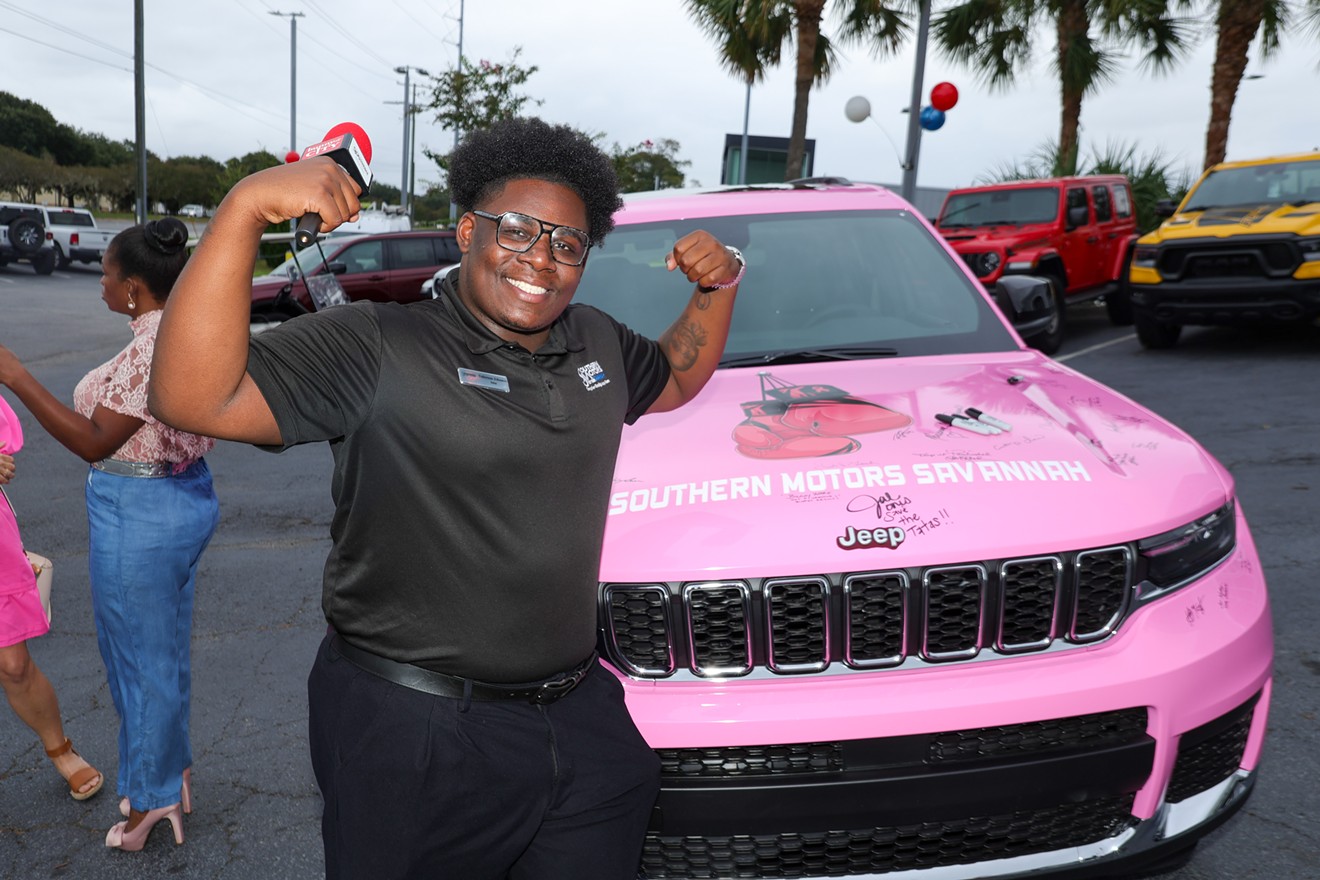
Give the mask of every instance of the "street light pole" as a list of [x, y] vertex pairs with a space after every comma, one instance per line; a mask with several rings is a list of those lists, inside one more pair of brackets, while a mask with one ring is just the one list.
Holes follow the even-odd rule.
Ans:
[[402, 171], [400, 191], [401, 206], [405, 214], [412, 216], [412, 204], [411, 182], [413, 178], [413, 157], [412, 146], [415, 141], [415, 125], [413, 117], [417, 107], [415, 99], [415, 89], [410, 80], [410, 72], [415, 71], [424, 76], [430, 76], [426, 70], [406, 65], [395, 68], [395, 72], [404, 75], [404, 97], [403, 106], [404, 120], [402, 144]]
[[924, 68], [930, 18], [930, 0], [920, 0], [920, 14], [912, 88], [909, 110], [906, 159], [904, 164], [901, 191], [902, 198], [911, 205], [915, 194], [921, 130], [920, 125], [920, 106], [923, 87]]

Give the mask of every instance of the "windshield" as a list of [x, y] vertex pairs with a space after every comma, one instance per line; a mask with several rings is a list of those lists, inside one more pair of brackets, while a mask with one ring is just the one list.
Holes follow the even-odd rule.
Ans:
[[1267, 203], [1292, 203], [1301, 204], [1320, 201], [1320, 160], [1312, 160], [1223, 169], [1208, 174], [1188, 198], [1184, 211], [1204, 210], [1209, 208], [1256, 205]]
[[931, 232], [907, 211], [842, 211], [705, 218], [664, 223], [620, 225], [591, 253], [574, 301], [595, 305], [643, 335], [656, 339], [675, 321], [692, 288], [679, 273], [666, 271], [665, 258], [680, 237], [700, 227], [741, 250], [747, 262], [747, 275], [740, 288], [724, 359], [726, 363], [746, 361], [749, 356], [765, 356], [767, 364], [793, 351], [810, 358], [842, 349], [847, 356], [915, 355], [1010, 350], [1017, 347], [993, 307]]
[[1055, 222], [1059, 208], [1059, 189], [1051, 187], [1034, 187], [970, 192], [949, 195], [938, 223], [940, 227], [968, 227], [1011, 224], [1016, 225]]
[[290, 278], [302, 277], [298, 267], [307, 274], [315, 274], [324, 262], [324, 242], [319, 246], [311, 246], [297, 253], [296, 258], [292, 255], [268, 273], [269, 276], [282, 276]]

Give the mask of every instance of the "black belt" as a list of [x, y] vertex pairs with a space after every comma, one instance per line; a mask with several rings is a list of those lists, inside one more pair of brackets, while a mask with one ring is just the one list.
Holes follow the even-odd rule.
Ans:
[[550, 704], [569, 693], [584, 679], [596, 660], [596, 652], [562, 677], [541, 683], [528, 685], [504, 685], [480, 682], [431, 671], [415, 665], [391, 660], [351, 645], [336, 634], [330, 636], [330, 646], [334, 651], [365, 671], [404, 687], [438, 696], [469, 699], [479, 701], [524, 700], [536, 704]]

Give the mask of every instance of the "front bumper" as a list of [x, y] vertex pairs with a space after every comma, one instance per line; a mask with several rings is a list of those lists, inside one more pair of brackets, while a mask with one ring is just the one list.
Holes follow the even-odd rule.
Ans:
[[1179, 282], [1156, 284], [1131, 283], [1129, 287], [1133, 309], [1165, 323], [1204, 325], [1224, 325], [1246, 320], [1289, 321], [1309, 319], [1320, 315], [1320, 279], [1255, 280], [1251, 281], [1228, 279], [1222, 281], [1193, 283]]
[[1249, 796], [1268, 715], [1272, 661], [1272, 627], [1265, 587], [1249, 532], [1240, 519], [1238, 550], [1208, 575], [1133, 615], [1114, 637], [1092, 649], [911, 671], [731, 682], [625, 682], [629, 706], [641, 731], [661, 755], [666, 771], [643, 857], [643, 877], [874, 877], [940, 880], [1070, 873], [1084, 878], [1129, 872], [1189, 845], [1231, 815]]

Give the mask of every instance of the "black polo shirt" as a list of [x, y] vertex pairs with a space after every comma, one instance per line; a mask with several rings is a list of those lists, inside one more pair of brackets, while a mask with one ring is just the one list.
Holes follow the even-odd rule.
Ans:
[[323, 612], [336, 631], [367, 651], [455, 675], [496, 682], [532, 681], [572, 667], [591, 652], [595, 643], [597, 581], [608, 499], [623, 424], [635, 421], [655, 401], [669, 378], [669, 365], [655, 342], [641, 337], [595, 308], [571, 304], [552, 327], [547, 341], [535, 354], [501, 340], [480, 324], [455, 296], [451, 272], [438, 299], [405, 305], [358, 302], [297, 318], [252, 339], [248, 369], [277, 420], [285, 446], [329, 440], [334, 455], [332, 545], [323, 578]]

